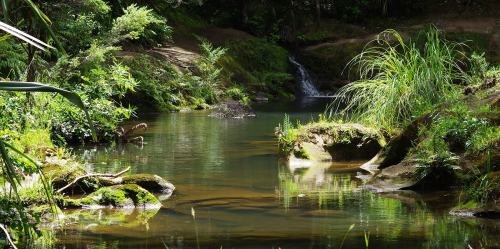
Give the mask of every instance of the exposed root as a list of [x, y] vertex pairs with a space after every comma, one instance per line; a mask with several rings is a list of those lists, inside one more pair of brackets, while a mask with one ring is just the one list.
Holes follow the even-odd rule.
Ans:
[[105, 173], [97, 173], [87, 174], [83, 176], [78, 177], [71, 182], [65, 186], [57, 190], [56, 193], [61, 193], [65, 190], [77, 183], [79, 181], [85, 178], [92, 177], [114, 178], [116, 178], [122, 175], [130, 170], [130, 167], [127, 168], [115, 174]]

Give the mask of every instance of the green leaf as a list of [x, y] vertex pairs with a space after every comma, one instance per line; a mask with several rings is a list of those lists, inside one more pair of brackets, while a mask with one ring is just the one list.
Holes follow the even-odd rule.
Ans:
[[79, 95], [73, 92], [58, 88], [47, 85], [34, 82], [29, 82], [7, 81], [0, 81], [0, 90], [9, 91], [32, 92], [52, 92], [57, 93], [61, 95], [81, 109], [83, 110], [89, 123], [94, 141], [97, 141], [96, 131], [92, 123], [89, 115], [86, 109], [84, 104]]
[[0, 30], [2, 30], [26, 42], [44, 51], [46, 47], [49, 48], [53, 48], [53, 47], [30, 35], [22, 31], [3, 22], [0, 22]]

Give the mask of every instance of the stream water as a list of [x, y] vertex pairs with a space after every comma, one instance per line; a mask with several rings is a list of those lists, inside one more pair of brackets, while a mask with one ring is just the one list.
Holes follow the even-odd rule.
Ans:
[[272, 103], [256, 106], [257, 118], [241, 120], [219, 119], [208, 117], [206, 112], [168, 113], [148, 116], [141, 120], [149, 123], [144, 146], [129, 144], [117, 146], [81, 149], [74, 152], [89, 162], [88, 166], [97, 172], [117, 172], [131, 165], [132, 173], [154, 173], [166, 178], [176, 185], [176, 194], [164, 202], [160, 210], [120, 210], [114, 209], [65, 211], [66, 217], [73, 222], [56, 231], [57, 248], [252, 248], [385, 248], [470, 248], [481, 248], [494, 248], [500, 245], [498, 234], [499, 224], [492, 221], [456, 218], [447, 214], [448, 210], [456, 201], [456, 194], [445, 192], [424, 195], [411, 192], [387, 194], [376, 194], [363, 189], [362, 183], [355, 178], [360, 162], [349, 162], [315, 166], [309, 169], [290, 169], [278, 159], [276, 142], [273, 133], [274, 127], [282, 120], [284, 113], [290, 114], [292, 120], [308, 121], [324, 108], [325, 103], [317, 99], [287, 104]]

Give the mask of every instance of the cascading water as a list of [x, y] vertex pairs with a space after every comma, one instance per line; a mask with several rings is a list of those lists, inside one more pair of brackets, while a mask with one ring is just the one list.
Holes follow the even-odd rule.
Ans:
[[318, 96], [322, 95], [320, 93], [313, 83], [312, 78], [309, 73], [305, 68], [303, 65], [296, 61], [296, 60], [293, 56], [289, 56], [289, 60], [297, 69], [298, 75], [298, 79], [300, 86], [301, 93], [303, 96], [310, 97]]

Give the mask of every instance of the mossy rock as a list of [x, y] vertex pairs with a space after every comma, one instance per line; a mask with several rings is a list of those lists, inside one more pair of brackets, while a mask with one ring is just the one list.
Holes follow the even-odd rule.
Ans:
[[339, 161], [365, 159], [372, 158], [385, 144], [385, 138], [382, 132], [376, 129], [357, 124], [342, 124], [321, 122], [306, 125], [297, 130], [297, 138], [294, 146], [293, 155], [299, 158], [315, 161]]
[[64, 199], [62, 205], [63, 207], [70, 208], [100, 208], [105, 207], [128, 208], [140, 207], [145, 208], [156, 208], [162, 205], [153, 194], [136, 184], [125, 184], [101, 188], [87, 196], [79, 199]]
[[147, 174], [136, 174], [132, 175], [122, 177], [122, 184], [135, 184], [151, 192], [171, 195], [175, 189], [174, 185], [161, 177], [157, 175]]
[[[58, 189], [65, 186], [77, 178], [83, 176], [87, 174], [86, 170], [81, 167], [81, 165], [76, 162], [69, 160], [62, 160], [54, 158], [48, 158], [48, 159], [41, 169], [44, 175], [51, 183], [54, 189]], [[75, 194], [95, 191], [99, 186], [99, 182], [97, 178], [93, 177], [88, 177], [80, 181], [64, 191], [64, 193], [69, 194]]]

